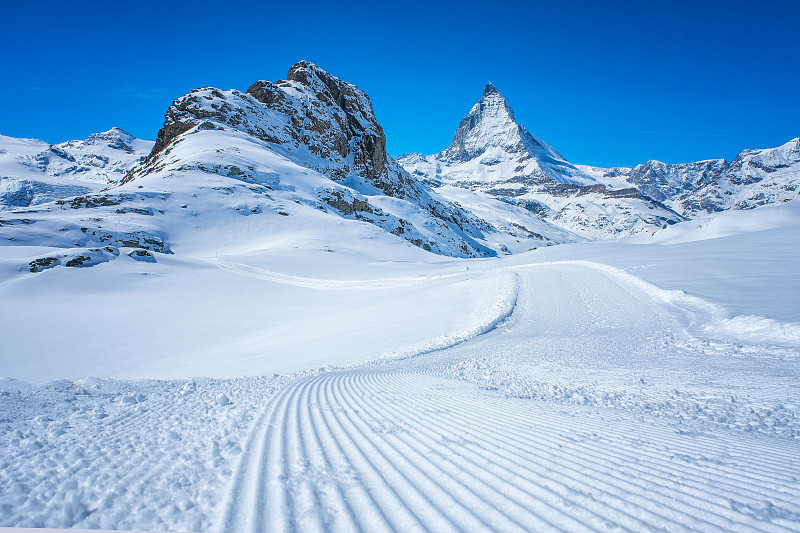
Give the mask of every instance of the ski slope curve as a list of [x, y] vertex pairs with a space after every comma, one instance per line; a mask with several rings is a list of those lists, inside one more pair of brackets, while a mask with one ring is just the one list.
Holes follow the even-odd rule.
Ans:
[[[252, 427], [215, 528], [219, 531], [617, 531], [794, 531], [800, 518], [800, 452], [796, 445], [797, 416], [774, 421], [783, 402], [800, 392], [760, 357], [737, 354], [736, 364], [746, 377], [757, 376], [746, 400], [763, 408], [758, 412], [743, 401], [725, 403], [733, 393], [723, 377], [730, 367], [731, 354], [698, 342], [684, 331], [690, 309], [675, 309], [676, 294], [661, 294], [612, 270], [575, 261], [516, 268], [518, 292], [511, 317], [469, 340], [398, 361], [321, 373], [294, 381], [270, 400]], [[634, 391], [622, 397], [620, 389]]]

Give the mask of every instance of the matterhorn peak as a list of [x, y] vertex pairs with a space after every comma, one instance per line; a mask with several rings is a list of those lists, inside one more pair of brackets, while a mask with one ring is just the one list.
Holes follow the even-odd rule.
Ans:
[[491, 82], [487, 82], [483, 90], [482, 98], [472, 108], [466, 117], [461, 121], [450, 146], [441, 154], [444, 159], [451, 161], [467, 161], [479, 157], [488, 150], [498, 150], [511, 154], [533, 155], [533, 151], [559, 161], [562, 157], [545, 144], [537, 139], [516, 122], [513, 110], [501, 93]]

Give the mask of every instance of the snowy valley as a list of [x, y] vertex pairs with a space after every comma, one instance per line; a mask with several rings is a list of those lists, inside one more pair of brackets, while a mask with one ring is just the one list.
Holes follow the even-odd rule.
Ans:
[[173, 101], [155, 141], [140, 140], [119, 128], [62, 144], [0, 136], [0, 527], [170, 531], [798, 531], [800, 515], [800, 138], [773, 149], [744, 150], [735, 159], [604, 168], [575, 164], [517, 122], [509, 103], [491, 82], [456, 129], [452, 144], [438, 154], [390, 156], [372, 104], [364, 91], [304, 60], [290, 68], [285, 81], [256, 81], [246, 91], [199, 88]]

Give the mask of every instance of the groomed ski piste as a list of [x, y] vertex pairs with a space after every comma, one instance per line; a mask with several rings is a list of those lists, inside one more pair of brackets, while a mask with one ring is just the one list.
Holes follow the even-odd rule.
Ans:
[[[154, 265], [120, 260], [76, 272], [54, 269], [47, 283], [17, 276], [0, 283], [5, 378], [0, 383], [0, 523], [13, 528], [123, 529], [145, 531], [799, 531], [800, 522], [800, 231], [784, 219], [757, 232], [693, 237], [677, 226], [647, 244], [610, 243], [563, 245], [493, 260], [423, 260], [420, 250], [381, 261], [330, 251], [161, 258]], [[24, 250], [6, 251], [0, 267], [10, 270]], [[797, 219], [795, 207], [784, 206], [791, 222]]]

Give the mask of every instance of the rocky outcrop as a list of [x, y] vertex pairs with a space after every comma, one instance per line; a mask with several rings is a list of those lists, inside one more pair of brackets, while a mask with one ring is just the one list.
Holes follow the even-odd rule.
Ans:
[[667, 164], [652, 160], [635, 167], [627, 177], [627, 181], [635, 186], [645, 194], [659, 201], [663, 201], [678, 197], [699, 189], [719, 179], [728, 167], [727, 161], [720, 159], [681, 164]]
[[[137, 179], [170, 171], [173, 175], [198, 170], [232, 177], [225, 164], [190, 160], [180, 146], [197, 133], [219, 135], [219, 140], [243, 135], [248, 139], [257, 139], [264, 150], [273, 152], [297, 165], [317, 172], [339, 184], [338, 188], [325, 185], [326, 195], [316, 195], [324, 210], [331, 209], [340, 216], [374, 224], [413, 243], [420, 242], [433, 252], [475, 256], [494, 255], [493, 251], [479, 242], [488, 225], [460, 207], [445, 200], [410, 175], [387, 154], [385, 133], [377, 121], [369, 97], [356, 86], [342, 80], [307, 61], [301, 61], [290, 69], [285, 80], [254, 82], [246, 92], [202, 87], [174, 101], [168, 110], [153, 150], [145, 162], [129, 172], [123, 183], [128, 184]], [[378, 209], [374, 196], [385, 196], [408, 203], [395, 205], [403, 214], [392, 214], [384, 202]], [[426, 214], [411, 221], [406, 217], [417, 208]], [[258, 213], [248, 208], [247, 213]]]
[[[369, 97], [356, 86], [345, 82], [307, 61], [301, 61], [290, 69], [285, 80], [273, 82], [263, 80], [253, 83], [245, 93], [207, 88], [198, 89], [174, 101], [165, 115], [165, 120], [147, 162], [151, 166], [158, 155], [164, 153], [179, 136], [195, 128], [211, 128], [219, 125], [228, 126], [275, 145], [280, 149], [297, 151], [304, 147], [312, 156], [307, 163], [332, 179], [339, 181], [356, 175], [388, 196], [420, 200], [419, 187], [387, 154], [385, 134], [377, 122]], [[126, 176], [126, 182], [146, 172], [147, 168], [141, 166]]]

